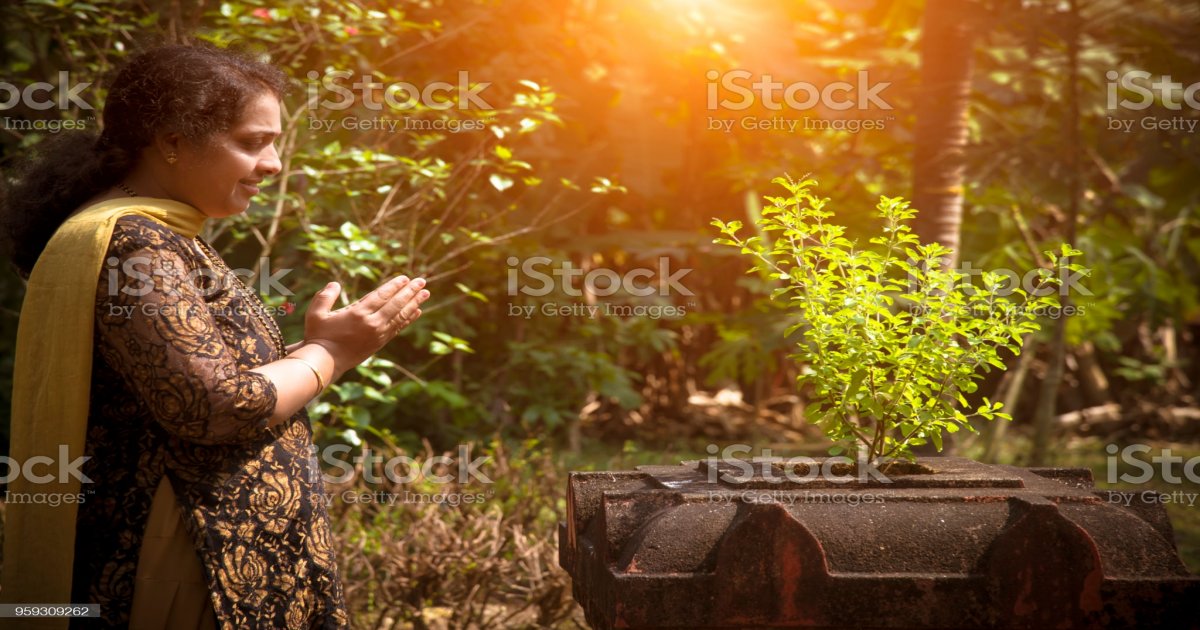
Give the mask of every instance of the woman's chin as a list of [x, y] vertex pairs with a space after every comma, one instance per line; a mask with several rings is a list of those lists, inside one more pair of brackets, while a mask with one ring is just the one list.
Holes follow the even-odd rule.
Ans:
[[249, 206], [249, 200], [243, 199], [233, 199], [219, 207], [205, 208], [201, 208], [202, 212], [210, 218], [217, 219], [238, 215], [246, 211]]

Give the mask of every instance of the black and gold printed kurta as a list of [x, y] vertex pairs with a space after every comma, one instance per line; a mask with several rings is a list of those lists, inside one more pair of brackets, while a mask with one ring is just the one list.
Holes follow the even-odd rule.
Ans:
[[80, 469], [89, 478], [78, 513], [73, 580], [73, 601], [100, 603], [104, 623], [118, 627], [128, 625], [138, 558], [154, 493], [165, 474], [177, 496], [185, 527], [200, 560], [218, 625], [224, 628], [348, 628], [348, 621], [309, 419], [303, 409], [277, 428], [266, 428], [278, 397], [272, 381], [248, 369], [282, 358], [269, 331], [249, 309], [264, 307], [254, 294], [230, 284], [241, 280], [215, 267], [197, 243], [148, 218], [128, 214], [117, 220], [97, 287], [93, 366], [85, 455], [90, 456]]

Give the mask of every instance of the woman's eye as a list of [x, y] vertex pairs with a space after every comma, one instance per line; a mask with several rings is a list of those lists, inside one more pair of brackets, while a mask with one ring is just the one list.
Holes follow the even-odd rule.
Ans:
[[252, 150], [261, 150], [272, 144], [272, 140], [265, 138], [257, 138], [259, 139], [243, 140], [242, 145], [246, 148]]

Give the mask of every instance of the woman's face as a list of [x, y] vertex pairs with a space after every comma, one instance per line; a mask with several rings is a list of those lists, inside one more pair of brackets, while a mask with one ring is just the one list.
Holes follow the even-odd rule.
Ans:
[[278, 173], [282, 167], [274, 143], [281, 131], [279, 102], [273, 94], [265, 93], [249, 103], [238, 120], [230, 129], [218, 133], [201, 143], [183, 141], [176, 144], [176, 162], [167, 169], [174, 176], [170, 186], [175, 197], [195, 207], [211, 218], [220, 218], [238, 214], [246, 210], [252, 197], [259, 192], [259, 186], [264, 179]]

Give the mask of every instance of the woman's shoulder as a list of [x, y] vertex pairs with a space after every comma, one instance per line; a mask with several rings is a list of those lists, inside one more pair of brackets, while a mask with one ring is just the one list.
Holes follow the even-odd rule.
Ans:
[[157, 233], [169, 233], [178, 235], [166, 225], [161, 222], [149, 217], [139, 214], [130, 213], [118, 217], [114, 225], [114, 232], [118, 229], [129, 231], [143, 231], [148, 230]]
[[183, 254], [193, 254], [193, 249], [189, 244], [190, 239], [179, 234], [164, 224], [149, 217], [136, 214], [127, 214], [116, 218], [109, 247], [110, 254], [117, 255], [128, 252], [146, 249], [167, 251], [171, 250]]

